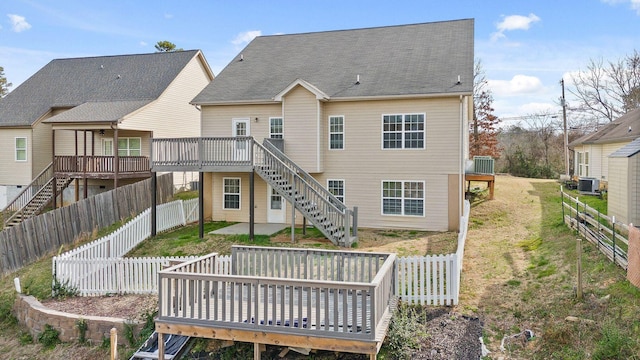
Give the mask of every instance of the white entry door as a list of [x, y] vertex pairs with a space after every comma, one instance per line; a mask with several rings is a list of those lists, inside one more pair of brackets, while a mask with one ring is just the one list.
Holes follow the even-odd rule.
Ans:
[[284, 198], [279, 194], [269, 185], [267, 187], [267, 223], [285, 223], [286, 211], [286, 202]]
[[[247, 118], [241, 118], [237, 119], [233, 119], [233, 137], [241, 137], [250, 136], [250, 120]], [[246, 161], [250, 160], [249, 153], [250, 150], [248, 141], [237, 141], [234, 146], [235, 146], [234, 153], [234, 161]]]

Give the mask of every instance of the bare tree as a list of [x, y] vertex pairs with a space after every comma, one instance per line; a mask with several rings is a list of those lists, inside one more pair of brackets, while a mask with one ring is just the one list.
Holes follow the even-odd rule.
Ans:
[[627, 112], [640, 106], [640, 53], [634, 49], [634, 53], [614, 62], [609, 62], [605, 65], [604, 60], [590, 60], [586, 71], [582, 71], [573, 77], [574, 88], [568, 91], [578, 98], [579, 106], [598, 118], [606, 118], [611, 122]]

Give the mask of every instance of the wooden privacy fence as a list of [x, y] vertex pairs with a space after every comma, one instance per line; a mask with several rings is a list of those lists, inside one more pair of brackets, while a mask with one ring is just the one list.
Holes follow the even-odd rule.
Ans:
[[616, 221], [615, 217], [610, 217], [590, 207], [585, 203], [580, 202], [578, 198], [574, 198], [563, 191], [561, 186], [561, 192], [563, 216], [563, 220], [568, 226], [593, 244], [613, 262], [626, 270], [628, 266], [628, 251], [629, 243], [628, 239], [629, 229], [628, 225]]
[[[171, 261], [184, 261], [191, 257], [153, 258], [121, 258], [140, 243], [151, 236], [151, 210], [147, 209], [111, 234], [53, 258], [53, 272], [55, 281], [64, 286], [78, 291], [81, 296], [102, 295], [112, 293], [157, 293], [158, 271], [169, 265]], [[157, 231], [161, 232], [180, 226], [184, 226], [192, 215], [187, 213], [197, 213], [198, 198], [185, 201], [179, 200], [157, 206]]]
[[456, 253], [443, 255], [401, 257], [396, 260], [395, 271], [395, 288], [396, 294], [403, 302], [426, 305], [457, 305], [459, 300], [460, 286], [465, 244], [467, 235], [470, 207], [470, 202], [464, 201], [464, 213], [461, 219]]
[[[122, 219], [139, 213], [151, 205], [151, 179], [120, 187], [116, 189], [96, 195], [64, 207], [53, 210], [26, 220], [20, 224], [0, 232], [0, 273], [5, 274], [19, 269], [59, 249], [62, 245], [71, 244], [81, 235], [109, 226]], [[173, 194], [173, 181], [172, 174], [158, 175], [157, 194], [158, 203], [165, 203]]]

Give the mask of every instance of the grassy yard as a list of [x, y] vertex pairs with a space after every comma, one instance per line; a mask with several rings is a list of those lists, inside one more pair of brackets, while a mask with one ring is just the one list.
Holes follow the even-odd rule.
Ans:
[[[584, 299], [575, 297], [576, 237], [562, 222], [558, 182], [505, 177], [498, 177], [496, 184], [496, 200], [486, 201], [481, 198], [472, 207], [469, 235], [465, 255], [460, 304], [451, 310], [481, 319], [484, 324], [484, 341], [492, 352], [487, 359], [640, 359], [640, 291], [625, 280], [625, 272], [611, 263], [590, 244], [584, 242], [583, 265]], [[13, 278], [19, 275], [24, 291], [42, 300], [51, 296], [51, 261], [49, 257], [0, 280], [0, 350], [10, 358], [107, 358], [108, 350], [99, 346], [90, 347], [76, 344], [62, 344], [48, 351], [17, 325], [11, 311], [13, 300]], [[228, 236], [208, 235], [199, 240], [197, 226], [190, 226], [149, 239], [132, 252], [130, 256], [170, 256], [199, 255], [213, 251], [228, 254], [232, 244], [336, 248], [314, 230], [310, 228], [304, 236], [298, 228], [297, 243], [291, 245], [289, 229], [272, 237], [259, 236], [252, 242], [245, 236]], [[361, 234], [358, 250], [395, 251], [401, 256], [447, 253], [455, 250], [455, 233], [438, 234], [410, 231], [365, 230]], [[535, 335], [531, 341], [508, 337], [530, 329]], [[207, 223], [205, 233], [229, 224], [223, 223]], [[241, 358], [244, 350], [240, 347], [223, 355]], [[379, 359], [394, 359], [385, 345]], [[207, 350], [211, 347], [205, 342], [199, 342], [196, 349]], [[566, 321], [567, 315], [579, 318], [578, 322]], [[132, 350], [123, 348], [121, 357]], [[504, 352], [499, 349], [505, 336]], [[581, 202], [593, 197], [580, 196]]]

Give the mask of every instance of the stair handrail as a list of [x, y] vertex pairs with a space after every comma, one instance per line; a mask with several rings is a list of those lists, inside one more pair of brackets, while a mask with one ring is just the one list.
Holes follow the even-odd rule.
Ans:
[[344, 213], [350, 210], [344, 203], [337, 198], [314, 178], [292, 160], [266, 139], [265, 140], [262, 145], [256, 142], [256, 144], [263, 147], [266, 151], [280, 160], [288, 167], [294, 169], [297, 175], [314, 189], [318, 194], [326, 196], [339, 212]]
[[[27, 186], [8, 204], [2, 210], [3, 213], [8, 210], [18, 211], [24, 207], [36, 194], [29, 196], [25, 195], [31, 188], [39, 184], [36, 183], [42, 182], [41, 187], [42, 188], [46, 186], [53, 176], [53, 162], [45, 167], [31, 182], [28, 186]], [[15, 207], [15, 203], [22, 202], [20, 201], [24, 202]], [[42, 179], [47, 179], [43, 183]]]
[[[350, 246], [352, 240], [357, 237], [357, 209], [352, 210], [348, 208], [339, 200], [316, 180], [279, 150], [266, 141], [267, 146], [260, 144], [254, 140], [254, 144], [256, 148], [263, 151], [263, 153], [272, 157], [282, 164], [301, 184], [317, 195], [317, 198], [324, 203], [323, 205], [328, 206], [338, 213], [344, 218], [343, 225], [343, 234], [344, 238], [341, 242], [332, 240], [337, 245], [346, 246]], [[325, 234], [328, 238], [333, 239], [333, 234], [326, 232], [324, 228], [320, 227], [318, 229]], [[298, 209], [303, 213], [309, 213], [306, 209], [299, 207]], [[296, 202], [291, 200], [295, 208]], [[348, 221], [351, 217], [352, 221]]]

